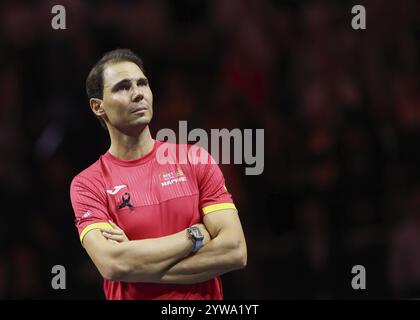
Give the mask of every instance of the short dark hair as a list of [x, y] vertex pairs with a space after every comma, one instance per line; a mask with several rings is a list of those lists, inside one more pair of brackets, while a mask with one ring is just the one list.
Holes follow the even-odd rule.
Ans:
[[[142, 71], [145, 75], [145, 72], [142, 59], [134, 53], [129, 49], [118, 49], [113, 50], [106, 53], [103, 56], [93, 67], [90, 72], [86, 80], [86, 92], [89, 100], [92, 98], [103, 99], [103, 86], [104, 85], [103, 72], [107, 65], [126, 61], [131, 62], [137, 65]], [[98, 118], [103, 128], [107, 129], [104, 121], [100, 116]]]

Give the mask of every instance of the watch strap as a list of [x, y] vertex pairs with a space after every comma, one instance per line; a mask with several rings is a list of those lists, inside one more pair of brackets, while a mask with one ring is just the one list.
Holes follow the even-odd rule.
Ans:
[[202, 247], [203, 243], [203, 239], [195, 239], [194, 244], [193, 252], [195, 253]]

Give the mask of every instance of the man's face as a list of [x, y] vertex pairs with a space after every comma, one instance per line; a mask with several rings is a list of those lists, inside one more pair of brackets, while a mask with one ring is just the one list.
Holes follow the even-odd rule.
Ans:
[[103, 74], [103, 81], [104, 85], [102, 106], [104, 110], [104, 118], [111, 126], [123, 131], [145, 126], [150, 123], [153, 115], [153, 97], [148, 80], [140, 68], [135, 64], [131, 62], [119, 62], [119, 63], [107, 65], [104, 69]]

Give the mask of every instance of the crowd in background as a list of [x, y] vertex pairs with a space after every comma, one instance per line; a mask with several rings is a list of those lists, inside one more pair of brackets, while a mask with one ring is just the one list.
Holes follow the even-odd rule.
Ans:
[[[70, 181], [76, 174], [97, 160], [109, 147], [109, 138], [89, 109], [84, 86], [89, 69], [107, 51], [118, 47], [131, 49], [142, 57], [154, 96], [154, 116], [151, 126], [153, 134], [165, 127], [178, 132], [178, 121], [187, 119], [189, 128], [265, 129], [265, 165], [263, 175], [245, 176], [245, 164], [220, 165], [239, 211], [248, 244], [248, 267], [223, 276], [226, 299], [281, 299], [420, 298], [420, 148], [416, 147], [420, 139], [420, 2], [413, 0], [390, 1], [368, 0], [358, 2], [366, 7], [367, 30], [351, 29], [353, 1], [195, 0], [98, 1], [60, 0], [66, 11], [66, 30], [53, 30], [51, 25], [53, 1], [8, 1], [0, 3], [0, 56], [2, 63], [0, 74], [0, 188], [2, 207], [0, 241], [0, 299], [103, 299], [100, 275], [79, 243], [69, 196]], [[67, 273], [66, 290], [52, 290], [53, 265], [64, 265]], [[352, 290], [353, 265], [366, 267], [367, 290]]]

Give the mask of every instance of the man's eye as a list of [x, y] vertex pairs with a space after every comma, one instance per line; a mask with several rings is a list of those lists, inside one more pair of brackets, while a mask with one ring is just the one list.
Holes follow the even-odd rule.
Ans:
[[121, 86], [120, 88], [119, 86], [117, 90], [120, 91], [125, 90], [129, 90], [129, 87], [127, 86]]

